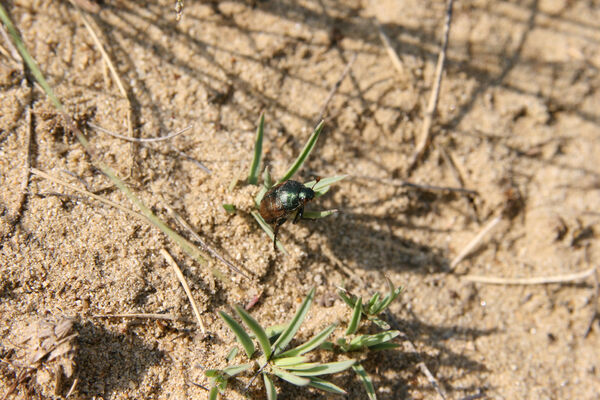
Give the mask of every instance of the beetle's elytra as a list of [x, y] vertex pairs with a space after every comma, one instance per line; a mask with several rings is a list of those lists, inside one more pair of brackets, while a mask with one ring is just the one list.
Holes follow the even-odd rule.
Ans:
[[283, 224], [292, 213], [296, 212], [294, 219], [294, 223], [301, 219], [304, 211], [304, 205], [315, 197], [315, 192], [301, 183], [293, 180], [288, 180], [273, 187], [266, 193], [261, 201], [259, 211], [264, 220], [274, 228], [274, 237], [273, 246], [276, 250], [276, 238], [279, 227]]

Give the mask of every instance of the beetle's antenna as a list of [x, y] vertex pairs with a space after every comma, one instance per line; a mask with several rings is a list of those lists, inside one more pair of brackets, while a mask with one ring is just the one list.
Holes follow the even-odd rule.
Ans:
[[315, 178], [315, 182], [311, 188], [311, 189], [315, 189], [314, 188], [316, 185], [321, 179], [321, 177], [317, 176]]

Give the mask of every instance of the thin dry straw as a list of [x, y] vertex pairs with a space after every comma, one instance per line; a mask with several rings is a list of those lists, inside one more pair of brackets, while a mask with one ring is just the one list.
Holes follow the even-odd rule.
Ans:
[[504, 285], [535, 285], [544, 284], [561, 283], [575, 281], [585, 279], [594, 274], [596, 270], [595, 266], [586, 270], [574, 273], [560, 275], [523, 278], [508, 278], [487, 276], [469, 275], [462, 277], [468, 281], [478, 283]]
[[446, 16], [445, 21], [442, 47], [439, 53], [436, 68], [434, 84], [428, 105], [425, 115], [421, 137], [409, 165], [408, 170], [409, 174], [420, 160], [430, 141], [433, 118], [436, 112], [444, 66], [446, 55], [452, 18], [453, 0], [447, 0]]
[[190, 289], [186, 281], [184, 276], [179, 267], [168, 252], [168, 251], [163, 248], [160, 252], [166, 260], [168, 264], [172, 267], [175, 274], [178, 279], [183, 287], [192, 307], [193, 311], [203, 335], [206, 334], [206, 331], [203, 323], [197, 306]]

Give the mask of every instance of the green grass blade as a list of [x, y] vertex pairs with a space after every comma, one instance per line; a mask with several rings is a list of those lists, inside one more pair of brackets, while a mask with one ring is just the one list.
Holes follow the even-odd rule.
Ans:
[[297, 386], [305, 386], [309, 384], [310, 383], [310, 379], [309, 378], [301, 377], [299, 376], [277, 368], [273, 368], [273, 373], [277, 376], [284, 380]]
[[285, 352], [280, 354], [279, 357], [293, 357], [301, 355], [314, 349], [320, 346], [331, 334], [336, 328], [337, 324], [332, 324], [326, 328], [308, 341], [303, 344]]
[[361, 380], [366, 391], [368, 396], [369, 400], [375, 400], [377, 399], [373, 383], [370, 377], [366, 372], [361, 364], [358, 363], [352, 366], [352, 367]]
[[274, 385], [271, 379], [265, 372], [262, 373], [265, 386], [265, 388], [267, 396], [267, 400], [276, 400], [277, 398], [277, 393]]
[[56, 96], [33, 58], [29, 53], [24, 43], [20, 37], [2, 4], [0, 4], [0, 18], [5, 25], [14, 43], [27, 65], [30, 69], [34, 77], [43, 89], [55, 107], [62, 112], [66, 112], [62, 104]]
[[212, 386], [210, 390], [208, 399], [211, 400], [217, 400], [218, 398], [218, 389], [216, 386]]
[[287, 346], [294, 336], [298, 330], [310, 308], [311, 305], [314, 298], [315, 288], [312, 288], [308, 295], [306, 297], [292, 320], [288, 325], [285, 331], [281, 335], [275, 343], [273, 347], [275, 355], [279, 354]]
[[336, 176], [324, 178], [317, 182], [314, 180], [304, 183], [305, 186], [312, 188], [315, 193], [315, 197], [319, 197], [328, 192], [332, 184], [345, 179], [348, 175], [339, 175], [341, 176]]
[[337, 292], [339, 297], [351, 308], [354, 309], [356, 301], [356, 299], [354, 296], [350, 297], [345, 290], [339, 289]]
[[309, 386], [328, 392], [337, 394], [346, 395], [347, 393], [346, 391], [334, 384], [328, 381], [315, 377], [311, 377], [310, 380]]
[[243, 364], [232, 366], [227, 367], [223, 369], [223, 372], [232, 377], [252, 367], [253, 363], [245, 363], [247, 364]]
[[370, 314], [372, 309], [374, 309], [376, 304], [380, 297], [380, 293], [378, 292], [376, 292], [369, 301], [367, 307], [365, 308], [369, 311], [366, 313]]
[[239, 351], [239, 348], [236, 346], [234, 346], [229, 352], [225, 359], [229, 362], [230, 362], [236, 357]]
[[379, 351], [399, 348], [401, 344], [389, 342], [385, 342], [383, 343], [377, 344], [369, 346], [369, 349], [375, 351]]
[[255, 335], [262, 349], [264, 354], [267, 359], [271, 356], [271, 345], [267, 336], [264, 330], [256, 320], [248, 313], [242, 308], [236, 305], [235, 309], [237, 313], [243, 321]]
[[[270, 225], [266, 223], [260, 214], [256, 211], [252, 211], [251, 214], [257, 221], [262, 229], [263, 229], [270, 239], [273, 240], [274, 236], [273, 230], [272, 229]], [[284, 247], [279, 240], [276, 243], [277, 247], [286, 255], [288, 255], [288, 253]]]
[[274, 364], [280, 367], [286, 367], [305, 363], [308, 359], [307, 357], [299, 356], [291, 356], [289, 357], [283, 357], [277, 358], [273, 360]]
[[315, 376], [327, 374], [332, 374], [340, 372], [345, 370], [351, 367], [357, 360], [352, 359], [336, 362], [320, 364], [311, 368], [304, 369], [293, 372], [299, 376]]
[[305, 211], [302, 218], [305, 219], [318, 219], [326, 217], [330, 215], [338, 212], [338, 210], [333, 209], [335, 210], [315, 211]]
[[309, 362], [305, 363], [300, 363], [292, 365], [282, 366], [280, 367], [286, 370], [293, 371], [295, 374], [299, 371], [306, 370], [310, 370], [320, 365], [319, 363], [313, 362]]
[[376, 334], [368, 335], [362, 335], [353, 339], [350, 343], [350, 350], [352, 351], [390, 341], [394, 338], [399, 335], [400, 331], [387, 331]]
[[315, 129], [302, 151], [298, 157], [292, 165], [284, 175], [277, 183], [281, 183], [291, 178], [295, 174], [305, 161], [313, 149], [322, 130], [324, 125], [324, 121], [321, 121]]
[[249, 359], [252, 357], [255, 351], [254, 344], [248, 334], [241, 325], [236, 322], [232, 317], [223, 311], [219, 311], [219, 315], [232, 330], [236, 336], [237, 339], [244, 349]]
[[355, 303], [351, 320], [346, 331], [346, 335], [350, 335], [355, 333], [358, 329], [360, 321], [362, 314], [362, 298], [359, 297]]
[[272, 340], [276, 340], [277, 337], [286, 329], [287, 325], [288, 324], [278, 324], [266, 328], [265, 331], [268, 337]]
[[396, 288], [394, 286], [390, 279], [386, 277], [387, 282], [389, 290], [388, 294], [377, 305], [373, 307], [372, 315], [376, 315], [384, 310], [398, 297], [402, 290], [402, 287]]
[[[33, 58], [29, 53], [2, 5], [0, 3], [0, 19], [4, 23], [16, 46], [33, 75], [55, 107], [62, 113], [67, 125], [67, 129], [71, 130], [89, 154], [93, 155], [95, 152], [84, 135], [80, 132], [66, 112], [62, 104], [56, 96]], [[174, 231], [163, 222], [147, 207], [142, 202], [109, 167], [98, 161], [97, 166], [126, 196], [133, 203], [139, 208], [146, 219], [161, 230], [174, 241], [190, 256], [197, 261], [203, 264], [208, 256], [191, 243]], [[227, 281], [218, 270], [212, 270], [213, 274], [222, 281]]]
[[262, 153], [262, 148], [264, 128], [264, 112], [262, 112], [260, 116], [256, 136], [254, 150], [254, 156], [249, 172], [248, 183], [256, 185], [258, 181], [258, 171], [261, 159]]

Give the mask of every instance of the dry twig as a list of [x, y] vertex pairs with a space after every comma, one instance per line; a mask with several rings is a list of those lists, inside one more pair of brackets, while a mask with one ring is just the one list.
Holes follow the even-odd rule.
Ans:
[[469, 255], [488, 233], [492, 231], [503, 219], [503, 215], [501, 214], [491, 220], [461, 251], [452, 261], [450, 264], [450, 269], [453, 270], [465, 257]]
[[180, 322], [187, 323], [194, 323], [188, 319], [180, 318], [171, 314], [145, 313], [120, 313], [118, 314], [103, 314], [93, 315], [94, 318], [130, 318], [153, 319], [164, 320]]
[[199, 326], [203, 335], [205, 335], [206, 331], [203, 323], [197, 306], [190, 289], [186, 281], [184, 276], [179, 267], [168, 252], [163, 248], [160, 252], [166, 260], [168, 264], [172, 267], [176, 276], [182, 285], [191, 305]]
[[585, 279], [595, 274], [596, 267], [593, 267], [586, 270], [574, 273], [552, 276], [547, 276], [528, 278], [507, 278], [486, 276], [470, 275], [463, 276], [463, 279], [471, 282], [488, 284], [509, 285], [534, 285], [543, 284], [562, 283], [575, 281]]
[[446, 16], [445, 21], [442, 46], [439, 53], [436, 68], [434, 84], [424, 119], [422, 131], [420, 140], [417, 145], [416, 149], [409, 164], [408, 173], [410, 174], [423, 155], [430, 140], [432, 123], [437, 107], [438, 100], [446, 55], [452, 17], [453, 0], [447, 0]]

